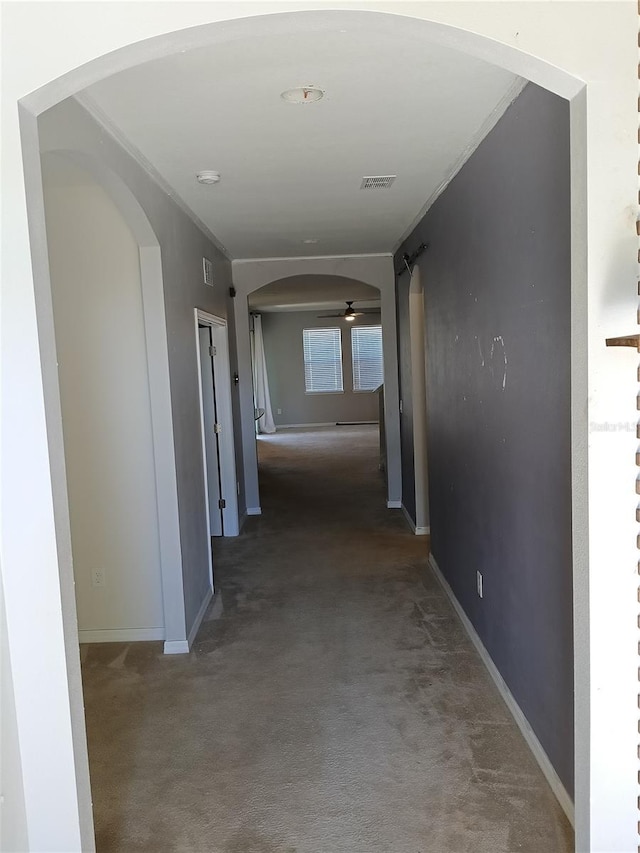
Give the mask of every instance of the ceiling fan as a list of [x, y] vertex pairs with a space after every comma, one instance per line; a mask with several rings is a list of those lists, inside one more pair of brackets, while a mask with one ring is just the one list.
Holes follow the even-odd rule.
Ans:
[[346, 301], [347, 308], [344, 312], [333, 314], [318, 315], [319, 318], [340, 318], [352, 322], [354, 321], [356, 317], [362, 316], [366, 314], [378, 314], [381, 312], [377, 309], [364, 309], [357, 311], [353, 308], [353, 301]]

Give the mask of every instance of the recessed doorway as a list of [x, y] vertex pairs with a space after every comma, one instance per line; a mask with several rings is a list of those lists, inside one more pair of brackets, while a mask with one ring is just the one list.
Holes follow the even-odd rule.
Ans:
[[[237, 536], [239, 532], [238, 505], [238, 485], [236, 471], [232, 408], [230, 367], [227, 322], [223, 319], [196, 309], [195, 322], [202, 436], [202, 450], [208, 537]], [[210, 556], [211, 579], [213, 585], [213, 564]]]

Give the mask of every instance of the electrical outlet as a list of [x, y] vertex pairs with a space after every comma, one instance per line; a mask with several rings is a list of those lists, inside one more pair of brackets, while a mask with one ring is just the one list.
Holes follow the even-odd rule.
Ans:
[[280, 408], [277, 409], [277, 414], [280, 415], [282, 415], [282, 409]]
[[483, 599], [483, 576], [481, 572], [477, 570], [477, 592], [479, 597]]
[[92, 572], [92, 585], [95, 587], [105, 587], [105, 571], [102, 569], [94, 569]]

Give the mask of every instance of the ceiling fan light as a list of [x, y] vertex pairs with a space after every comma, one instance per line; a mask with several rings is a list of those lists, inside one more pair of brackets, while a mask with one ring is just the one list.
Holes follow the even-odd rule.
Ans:
[[352, 322], [355, 320], [355, 314], [345, 314], [345, 320]]

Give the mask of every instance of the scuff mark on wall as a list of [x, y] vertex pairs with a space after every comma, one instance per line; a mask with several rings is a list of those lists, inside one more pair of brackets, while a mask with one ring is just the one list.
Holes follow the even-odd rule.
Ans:
[[502, 392], [506, 390], [507, 370], [508, 365], [506, 351], [503, 337], [500, 335], [494, 337], [492, 342], [490, 355], [491, 371], [493, 378], [499, 382], [501, 381]]

